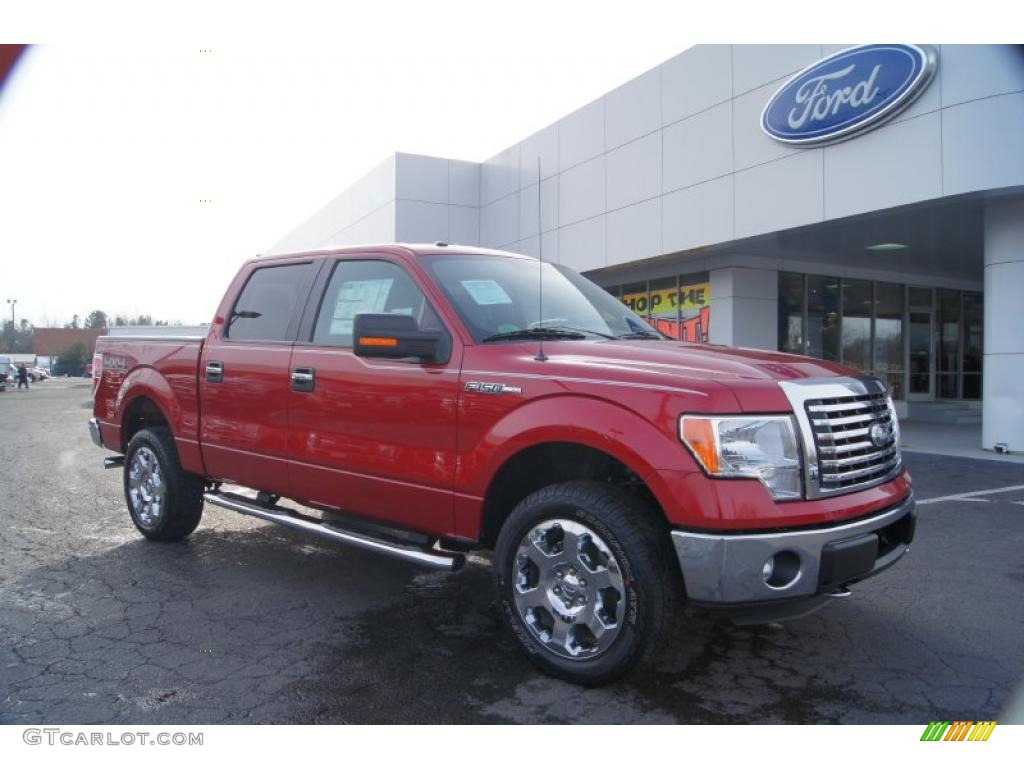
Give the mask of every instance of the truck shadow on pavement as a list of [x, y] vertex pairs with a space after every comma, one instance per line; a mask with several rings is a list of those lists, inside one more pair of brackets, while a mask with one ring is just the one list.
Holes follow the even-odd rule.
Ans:
[[782, 627], [738, 628], [693, 611], [679, 618], [675, 641], [649, 666], [608, 687], [585, 689], [540, 675], [520, 654], [500, 624], [487, 560], [475, 556], [459, 574], [427, 572], [370, 553], [322, 545], [274, 525], [225, 530], [216, 515], [207, 515], [213, 526], [201, 527], [186, 543], [154, 544], [139, 539], [131, 527], [85, 529], [81, 535], [108, 539], [104, 553], [45, 564], [6, 584], [0, 602], [5, 624], [0, 640], [0, 722], [280, 723], [678, 722], [701, 723], [792, 722], [926, 722], [937, 717], [995, 717], [1006, 673], [997, 664], [979, 674], [975, 658], [970, 672], [957, 664], [964, 651], [953, 635], [930, 636], [905, 621], [898, 582], [864, 597], [862, 606], [853, 599]]

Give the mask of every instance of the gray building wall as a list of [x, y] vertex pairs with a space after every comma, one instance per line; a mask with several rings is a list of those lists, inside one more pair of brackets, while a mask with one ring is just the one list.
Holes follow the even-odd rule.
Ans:
[[[800, 148], [778, 143], [760, 131], [759, 114], [773, 93], [789, 76], [841, 45], [710, 45], [691, 48], [481, 163], [405, 154], [393, 155], [270, 249], [275, 252], [366, 242], [438, 240], [506, 249], [536, 255], [542, 231], [545, 257], [587, 271], [888, 208], [972, 192], [1024, 185], [1024, 55], [1020, 46], [937, 45], [939, 68], [932, 83], [916, 102], [885, 126], [848, 141], [826, 147]], [[538, 157], [540, 168], [540, 219], [538, 224]]]
[[798, 148], [778, 143], [762, 133], [758, 119], [765, 104], [788, 77], [822, 56], [847, 46], [719, 46], [693, 47], [482, 163], [479, 243], [534, 254], [536, 250], [536, 159], [541, 158], [546, 256], [584, 271], [932, 199], [1024, 184], [1024, 55], [1018, 46], [937, 46], [939, 65], [935, 79], [919, 99], [887, 125], [849, 141], [820, 148]]

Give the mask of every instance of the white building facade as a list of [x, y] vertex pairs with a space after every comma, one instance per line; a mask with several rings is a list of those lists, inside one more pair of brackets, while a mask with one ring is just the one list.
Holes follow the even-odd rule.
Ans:
[[[582, 272], [674, 337], [694, 341], [790, 351], [842, 362], [886, 380], [905, 416], [982, 423], [982, 447], [1024, 452], [1024, 114], [1024, 46], [946, 46], [714, 45], [693, 47], [481, 163], [396, 153], [276, 244], [274, 254], [369, 242], [447, 242], [538, 254]], [[834, 136], [773, 135], [769, 103], [803, 130], [813, 123], [834, 126]], [[885, 80], [891, 61], [921, 54], [912, 89]]]

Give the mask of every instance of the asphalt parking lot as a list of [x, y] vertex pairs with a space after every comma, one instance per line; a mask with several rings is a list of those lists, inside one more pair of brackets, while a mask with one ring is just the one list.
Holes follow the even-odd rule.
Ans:
[[[121, 494], [120, 471], [105, 471], [85, 429], [91, 403], [87, 381], [50, 381], [0, 399], [0, 723], [563, 723], [922, 723], [942, 719], [1006, 719], [1003, 709], [1024, 674], [1024, 489], [923, 504], [913, 551], [891, 571], [854, 588], [854, 595], [802, 620], [759, 628], [738, 628], [695, 612], [680, 621], [678, 639], [653, 667], [602, 689], [582, 689], [544, 677], [520, 656], [499, 625], [486, 561], [475, 557], [460, 574], [429, 573], [372, 554], [339, 548], [226, 511], [208, 508], [199, 529], [186, 543], [146, 543], [131, 525]], [[1024, 466], [907, 453], [919, 500], [1024, 484]]]

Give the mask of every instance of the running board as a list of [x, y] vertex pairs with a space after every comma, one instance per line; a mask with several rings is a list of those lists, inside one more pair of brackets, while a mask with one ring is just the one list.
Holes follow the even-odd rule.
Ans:
[[386, 541], [332, 525], [281, 507], [263, 507], [242, 496], [223, 492], [209, 491], [202, 496], [205, 502], [230, 510], [305, 532], [340, 543], [387, 555], [425, 567], [451, 571], [459, 570], [465, 564], [465, 557], [460, 553], [414, 547]]

